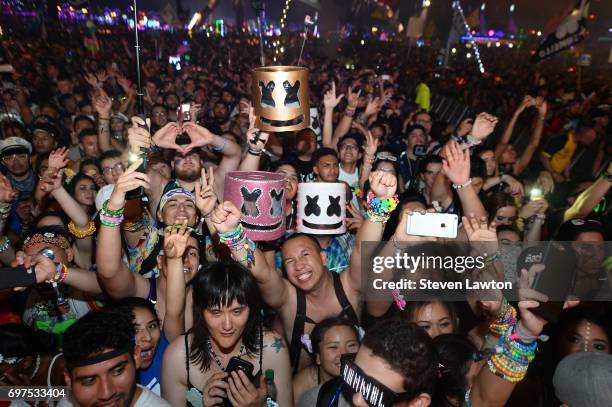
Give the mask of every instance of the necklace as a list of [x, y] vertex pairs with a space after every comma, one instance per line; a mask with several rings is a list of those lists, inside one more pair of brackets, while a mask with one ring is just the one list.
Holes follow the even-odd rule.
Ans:
[[39, 355], [36, 356], [35, 366], [29, 378], [31, 380], [35, 377], [39, 370], [41, 362], [41, 356]]
[[[223, 364], [218, 356], [213, 349], [211, 340], [209, 338], [207, 341], [207, 347], [209, 352], [213, 357], [213, 358], [218, 366], [222, 371], [225, 371]], [[243, 343], [240, 348], [239, 353], [236, 357], [240, 357], [246, 354], [246, 348]]]

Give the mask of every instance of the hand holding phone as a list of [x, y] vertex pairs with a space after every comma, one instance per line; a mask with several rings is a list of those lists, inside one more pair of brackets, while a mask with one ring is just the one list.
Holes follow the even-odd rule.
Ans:
[[180, 115], [182, 122], [187, 122], [191, 121], [191, 112], [190, 114], [191, 104], [189, 103], [182, 103], [180, 109]]
[[457, 234], [458, 220], [457, 214], [429, 213], [424, 214], [418, 213], [414, 213], [408, 216], [407, 229], [407, 234], [412, 235], [431, 237], [450, 238], [456, 238]]

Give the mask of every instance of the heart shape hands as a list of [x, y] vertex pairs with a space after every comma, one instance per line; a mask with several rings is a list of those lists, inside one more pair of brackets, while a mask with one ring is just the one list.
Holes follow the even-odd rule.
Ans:
[[[153, 135], [153, 141], [157, 146], [168, 149], [172, 149], [184, 155], [187, 154], [196, 148], [211, 144], [214, 136], [209, 130], [194, 123], [190, 122], [185, 122], [181, 124], [174, 122], [169, 122]], [[189, 143], [181, 145], [177, 144], [177, 138], [181, 135], [186, 135], [189, 139]]]

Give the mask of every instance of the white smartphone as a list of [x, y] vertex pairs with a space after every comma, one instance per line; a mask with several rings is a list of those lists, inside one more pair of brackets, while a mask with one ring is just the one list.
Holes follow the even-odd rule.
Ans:
[[191, 104], [189, 103], [185, 103], [181, 104], [181, 110], [180, 112], [182, 116], [182, 121], [184, 122], [188, 122], [191, 120], [190, 111]]
[[408, 217], [407, 226], [407, 234], [411, 235], [432, 237], [451, 238], [457, 238], [458, 218], [457, 214], [432, 213], [420, 214], [422, 213], [414, 213]]

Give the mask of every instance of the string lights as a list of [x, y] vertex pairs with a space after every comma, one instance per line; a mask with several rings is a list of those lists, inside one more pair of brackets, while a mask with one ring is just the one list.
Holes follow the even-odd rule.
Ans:
[[[280, 27], [281, 37], [282, 35], [282, 31], [285, 27], [285, 24], [287, 20], [287, 14], [291, 1], [292, 0], [285, 0], [285, 4], [282, 11], [282, 15], [280, 21]], [[276, 62], [280, 55], [280, 54], [284, 53], [284, 48], [285, 47], [281, 46], [281, 42], [282, 41], [278, 40], [277, 41], [273, 41], [273, 43], [275, 47], [275, 54], [273, 58], [274, 62]]]
[[466, 36], [470, 42], [474, 52], [474, 55], [479, 67], [479, 71], [480, 71], [482, 75], [485, 71], [478, 48], [477, 44], [473, 38], [471, 30], [466, 20], [463, 10], [459, 1], [454, 1], [452, 6], [458, 13], [464, 26], [466, 32]]

